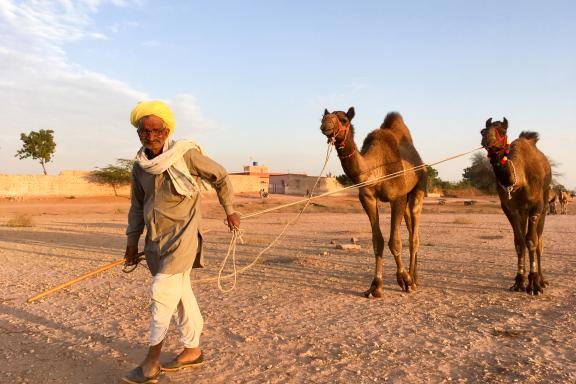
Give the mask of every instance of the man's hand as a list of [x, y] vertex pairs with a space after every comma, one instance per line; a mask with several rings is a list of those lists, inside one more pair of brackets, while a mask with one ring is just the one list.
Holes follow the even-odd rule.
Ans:
[[127, 245], [124, 257], [126, 261], [125, 264], [129, 266], [133, 265], [138, 263], [139, 256], [140, 257], [138, 253], [138, 246], [136, 245]]
[[231, 230], [240, 228], [240, 215], [237, 213], [235, 212], [227, 216], [227, 222], [230, 229]]

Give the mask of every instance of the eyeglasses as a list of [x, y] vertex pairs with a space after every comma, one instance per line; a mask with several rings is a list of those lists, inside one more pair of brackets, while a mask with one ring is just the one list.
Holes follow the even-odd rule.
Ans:
[[163, 136], [166, 134], [167, 129], [165, 128], [148, 130], [140, 128], [136, 130], [138, 131], [137, 132], [140, 137], [147, 137], [152, 135], [156, 137]]

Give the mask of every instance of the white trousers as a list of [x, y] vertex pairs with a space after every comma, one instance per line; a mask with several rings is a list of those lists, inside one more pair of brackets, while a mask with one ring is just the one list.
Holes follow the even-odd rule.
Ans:
[[185, 348], [194, 348], [199, 346], [199, 340], [204, 322], [196, 299], [191, 288], [190, 275], [190, 269], [183, 273], [171, 274], [166, 274], [158, 273], [153, 277], [151, 289], [151, 302], [150, 307], [152, 317], [150, 331], [150, 346], [155, 346], [164, 340], [170, 324], [171, 319], [175, 311], [177, 310], [175, 321], [179, 331], [181, 340]]

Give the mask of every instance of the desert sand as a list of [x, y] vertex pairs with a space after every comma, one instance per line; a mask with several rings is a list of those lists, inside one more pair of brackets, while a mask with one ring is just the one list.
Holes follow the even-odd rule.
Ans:
[[[433, 199], [427, 200], [422, 217], [418, 291], [405, 294], [395, 282], [395, 266], [388, 248], [384, 253], [385, 293], [383, 299], [366, 299], [361, 295], [371, 282], [374, 264], [368, 220], [354, 196], [319, 198], [289, 230], [285, 238], [251, 269], [239, 275], [236, 288], [227, 294], [220, 291], [215, 281], [192, 284], [206, 322], [201, 342], [207, 363], [202, 368], [161, 375], [160, 383], [560, 383], [576, 383], [576, 278], [576, 216], [572, 205], [568, 215], [547, 216], [543, 268], [550, 285], [540, 297], [509, 291], [517, 269], [512, 232], [495, 198], [480, 199], [474, 206], [465, 206], [461, 200], [449, 198], [445, 206]], [[122, 375], [141, 361], [147, 348], [149, 271], [143, 266], [126, 275], [117, 267], [29, 305], [25, 299], [48, 288], [123, 257], [128, 198], [0, 201], [0, 383], [118, 383]], [[217, 276], [231, 236], [223, 222], [224, 214], [213, 195], [204, 197], [203, 206], [207, 267], [192, 273], [193, 281]], [[249, 264], [297, 212], [296, 207], [259, 216], [243, 222], [245, 244], [237, 246], [237, 267]], [[275, 195], [265, 201], [252, 194], [237, 197], [237, 208], [243, 215], [301, 198]], [[171, 359], [180, 350], [177, 332], [172, 328], [167, 337], [163, 361]], [[389, 229], [389, 209], [382, 205], [381, 223], [386, 239]], [[361, 250], [337, 250], [336, 245], [347, 243], [357, 237]], [[403, 258], [407, 262], [407, 231], [402, 226]], [[32, 222], [14, 226], [28, 216]], [[225, 289], [232, 281], [223, 281]]]

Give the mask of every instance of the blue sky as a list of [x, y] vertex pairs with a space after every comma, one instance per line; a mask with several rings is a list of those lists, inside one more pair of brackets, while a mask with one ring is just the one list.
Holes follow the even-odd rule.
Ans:
[[[323, 110], [345, 110], [352, 105], [356, 108], [356, 138], [359, 145], [368, 132], [378, 127], [388, 111], [400, 111], [411, 131], [417, 148], [425, 161], [432, 162], [479, 146], [481, 129], [486, 118], [509, 118], [511, 139], [526, 129], [540, 132], [540, 149], [560, 164], [561, 183], [576, 189], [576, 48], [576, 3], [569, 1], [407, 1], [403, 2], [373, 1], [215, 1], [211, 2], [126, 0], [40, 1], [0, 1], [0, 92], [3, 121], [0, 131], [0, 173], [40, 173], [40, 165], [29, 159], [19, 160], [13, 156], [20, 146], [19, 133], [53, 128], [58, 146], [53, 162], [47, 166], [51, 173], [69, 169], [93, 169], [133, 155], [140, 145], [128, 120], [129, 112], [138, 100], [157, 98], [168, 101], [176, 111], [176, 138], [193, 138], [232, 173], [254, 159], [276, 171], [319, 173], [327, 145], [318, 128]], [[466, 157], [437, 167], [442, 178], [457, 181], [470, 161]], [[331, 159], [328, 170], [341, 175], [342, 171], [337, 159]]]

